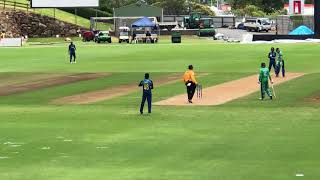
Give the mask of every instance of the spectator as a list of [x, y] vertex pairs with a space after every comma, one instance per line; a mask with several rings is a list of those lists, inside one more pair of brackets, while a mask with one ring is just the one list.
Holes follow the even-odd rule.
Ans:
[[146, 43], [151, 43], [151, 34], [148, 30], [146, 33]]
[[136, 34], [135, 32], [134, 32], [131, 39], [131, 45], [132, 43], [132, 42], [137, 43]]
[[0, 39], [5, 38], [6, 34], [5, 35], [5, 31], [2, 31], [0, 35]]

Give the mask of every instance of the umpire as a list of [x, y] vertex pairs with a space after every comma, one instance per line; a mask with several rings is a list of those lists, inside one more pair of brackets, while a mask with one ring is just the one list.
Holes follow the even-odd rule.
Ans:
[[146, 99], [148, 103], [148, 111], [149, 115], [151, 113], [152, 99], [152, 92], [151, 92], [154, 87], [153, 84], [152, 80], [149, 79], [149, 73], [146, 73], [145, 76], [144, 80], [141, 81], [138, 86], [141, 87], [142, 87], [143, 91], [142, 101], [141, 103], [140, 110], [140, 114], [144, 114], [143, 113], [144, 106]]
[[189, 65], [188, 68], [188, 69], [185, 73], [183, 77], [183, 80], [185, 84], [187, 89], [188, 101], [190, 103], [192, 103], [192, 100], [198, 83], [197, 82], [195, 78], [195, 74], [193, 70], [193, 65]]
[[70, 57], [70, 63], [73, 64], [71, 63], [76, 63], [76, 46], [72, 43], [74, 42], [71, 42], [68, 48], [68, 50]]

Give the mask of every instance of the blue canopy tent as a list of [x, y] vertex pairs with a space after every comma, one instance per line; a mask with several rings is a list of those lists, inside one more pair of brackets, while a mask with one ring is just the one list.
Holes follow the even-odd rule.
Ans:
[[313, 35], [314, 33], [311, 29], [306, 26], [302, 25], [303, 26], [300, 26], [289, 33], [289, 35]]
[[156, 26], [157, 25], [153, 22], [147, 17], [144, 17], [136, 21], [131, 25], [133, 29], [134, 28], [141, 28], [139, 27], [147, 28], [145, 27], [155, 28]]
[[[133, 23], [132, 23], [131, 27], [132, 33], [133, 36], [133, 30], [136, 29], [140, 28], [144, 28], [146, 32], [147, 27], [148, 28], [150, 28], [150, 30], [156, 30], [156, 29], [158, 30], [157, 35], [158, 36], [160, 36], [160, 29], [158, 28], [156, 23], [151, 20], [147, 17], [142, 17], [144, 18], [139, 19]], [[157, 40], [158, 42], [158, 37]]]

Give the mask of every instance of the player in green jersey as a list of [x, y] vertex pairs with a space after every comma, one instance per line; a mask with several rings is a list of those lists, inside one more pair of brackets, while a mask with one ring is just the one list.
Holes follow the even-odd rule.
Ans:
[[270, 73], [268, 68], [266, 68], [266, 64], [265, 63], [261, 63], [261, 66], [259, 76], [259, 82], [258, 82], [261, 86], [261, 100], [263, 100], [265, 96], [266, 92], [267, 94], [270, 98], [272, 101], [272, 93], [269, 87], [269, 79], [272, 84], [273, 84], [272, 77], [271, 79]]
[[276, 66], [276, 77], [279, 77], [280, 71], [282, 72], [282, 76], [285, 77], [285, 63], [283, 58], [283, 54], [281, 50], [278, 47], [276, 50], [277, 55]]

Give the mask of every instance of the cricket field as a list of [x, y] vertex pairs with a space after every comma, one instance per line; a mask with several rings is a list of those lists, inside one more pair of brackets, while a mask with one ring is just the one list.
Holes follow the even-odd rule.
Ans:
[[[77, 50], [77, 64], [68, 64], [67, 44], [40, 45], [30, 44], [21, 48], [0, 48], [0, 180], [198, 180], [286, 180], [301, 179], [316, 180], [320, 179], [320, 146], [319, 142], [320, 134], [320, 84], [320, 44], [295, 44], [253, 45], [219, 43], [205, 39], [182, 39], [182, 44], [171, 44], [167, 39], [157, 44], [141, 45], [119, 44], [100, 44], [76, 42]], [[259, 92], [216, 106], [153, 106], [153, 113], [149, 115], [139, 115], [139, 109], [141, 98], [141, 91], [137, 86], [145, 73], [149, 72], [152, 79], [161, 81], [161, 84], [156, 84], [153, 93], [153, 102], [157, 102], [186, 92], [182, 81], [182, 74], [189, 64], [193, 64], [196, 73], [205, 74], [197, 78], [205, 88], [256, 74], [262, 61], [268, 62], [267, 55], [271, 46], [282, 48], [288, 72], [305, 73], [302, 77], [274, 86], [278, 97], [273, 100], [259, 101]], [[75, 104], [57, 100], [66, 97], [105, 89], [109, 94], [109, 98], [86, 104]], [[174, 80], [167, 77], [174, 76]]]

